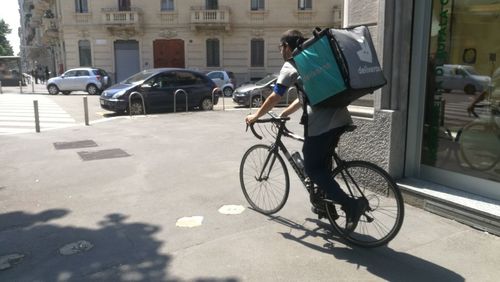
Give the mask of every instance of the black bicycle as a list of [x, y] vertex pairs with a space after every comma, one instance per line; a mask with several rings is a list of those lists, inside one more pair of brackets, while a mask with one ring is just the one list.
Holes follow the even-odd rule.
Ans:
[[[377, 247], [386, 244], [395, 237], [402, 225], [404, 216], [404, 202], [397, 184], [387, 172], [373, 163], [358, 160], [348, 161], [342, 160], [336, 152], [333, 155], [333, 162], [332, 175], [346, 193], [355, 198], [363, 198], [368, 202], [368, 206], [354, 230], [346, 230], [346, 219], [344, 211], [335, 202], [325, 199], [323, 192], [310, 182], [299, 161], [296, 161], [298, 152], [291, 155], [282, 141], [282, 136], [303, 142], [304, 138], [295, 134], [287, 129], [285, 125], [288, 119], [271, 114], [271, 118], [260, 119], [250, 126], [252, 133], [259, 139], [263, 138], [255, 130], [254, 125], [264, 126], [271, 125], [271, 129], [264, 129], [273, 134], [273, 141], [270, 145], [260, 144], [254, 145], [247, 150], [242, 159], [240, 167], [240, 183], [245, 197], [253, 209], [264, 214], [268, 215], [278, 212], [285, 204], [289, 195], [290, 183], [288, 171], [280, 151], [281, 151], [299, 177], [309, 194], [318, 200], [317, 204], [323, 206], [329, 221], [337, 233], [351, 243], [363, 247]], [[338, 140], [343, 133], [353, 131], [356, 127], [351, 125], [343, 128], [337, 139]], [[265, 132], [261, 127], [261, 133]]]

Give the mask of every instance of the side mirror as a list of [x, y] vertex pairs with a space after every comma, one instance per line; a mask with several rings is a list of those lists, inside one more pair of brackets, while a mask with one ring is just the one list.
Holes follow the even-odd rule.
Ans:
[[65, 75], [63, 74], [62, 73], [61, 78], [65, 78]]

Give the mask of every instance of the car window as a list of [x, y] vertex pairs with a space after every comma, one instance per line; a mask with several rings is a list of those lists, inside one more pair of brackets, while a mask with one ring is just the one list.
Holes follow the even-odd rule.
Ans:
[[183, 72], [181, 71], [176, 73], [177, 81], [177, 85], [182, 86], [199, 84], [203, 84], [203, 80], [200, 76], [196, 76], [194, 73], [188, 72]]
[[227, 73], [229, 77], [229, 78], [234, 79], [235, 77], [233, 72], [227, 72]]
[[144, 71], [137, 73], [120, 83], [127, 84], [142, 84], [143, 82], [144, 81], [154, 74], [153, 72], [149, 71]]
[[272, 81], [276, 79], [276, 75], [269, 75], [260, 80], [255, 83], [255, 84], [260, 86], [261, 85], [265, 85]]
[[76, 74], [76, 76], [89, 76], [89, 72], [86, 70], [78, 70]]
[[76, 76], [77, 71], [75, 70], [70, 70], [72, 71], [68, 71], [65, 73], [64, 74], [65, 77], [72, 77]]
[[160, 75], [153, 78], [147, 82], [145, 82], [151, 86], [151, 87], [156, 88], [160, 88], [158, 89], [176, 86], [176, 77], [175, 73], [169, 72], [171, 73], [166, 73], [160, 74]]
[[219, 79], [223, 80], [224, 78], [223, 74], [220, 72], [212, 72], [208, 74], [208, 77], [212, 79]]

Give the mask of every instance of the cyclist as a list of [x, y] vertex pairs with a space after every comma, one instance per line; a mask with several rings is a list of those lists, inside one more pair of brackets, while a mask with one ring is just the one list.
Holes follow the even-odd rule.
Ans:
[[[332, 163], [332, 156], [337, 136], [344, 126], [353, 123], [346, 107], [339, 108], [327, 107], [318, 107], [307, 105], [307, 111], [301, 120], [304, 125], [305, 139], [302, 150], [304, 158], [304, 165], [306, 173], [309, 177], [325, 194], [326, 198], [340, 204], [346, 215], [346, 230], [349, 232], [355, 229], [362, 213], [366, 210], [367, 204], [364, 199], [353, 199], [346, 194], [332, 177], [331, 173]], [[290, 86], [301, 84], [301, 79], [291, 60], [293, 49], [306, 40], [298, 30], [287, 30], [281, 37], [279, 48], [285, 62], [282, 67], [272, 93], [255, 113], [245, 117], [246, 123], [251, 124], [272, 109], [280, 100]], [[303, 107], [305, 95], [299, 95], [281, 114], [282, 118], [288, 116]], [[318, 200], [311, 195], [312, 211], [320, 217], [326, 217], [326, 212], [323, 205], [318, 205]]]

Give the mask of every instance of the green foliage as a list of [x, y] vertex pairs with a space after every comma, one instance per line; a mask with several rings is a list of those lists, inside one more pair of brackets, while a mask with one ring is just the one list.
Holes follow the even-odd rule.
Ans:
[[13, 49], [6, 37], [12, 31], [7, 23], [2, 19], [0, 19], [0, 56], [13, 56], [14, 54]]

